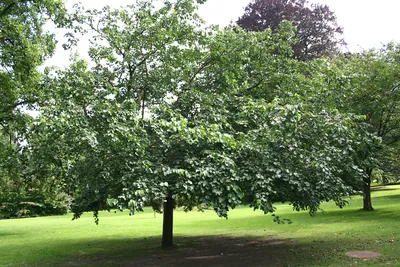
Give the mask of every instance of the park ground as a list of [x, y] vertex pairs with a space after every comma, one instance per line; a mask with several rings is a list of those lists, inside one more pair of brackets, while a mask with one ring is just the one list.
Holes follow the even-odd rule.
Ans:
[[[130, 217], [128, 212], [101, 212], [99, 225], [95, 225], [91, 213], [85, 214], [80, 220], [71, 221], [72, 215], [8, 220], [0, 220], [0, 266], [14, 267], [19, 266], [200, 266], [383, 266], [400, 266], [400, 185], [375, 187], [373, 194], [374, 212], [361, 212], [362, 200], [361, 196], [355, 196], [350, 199], [347, 207], [340, 209], [332, 203], [325, 203], [316, 217], [310, 217], [307, 212], [294, 212], [290, 206], [285, 204], [277, 204], [277, 216], [292, 219], [293, 224], [278, 224], [273, 221], [273, 217], [247, 207], [240, 207], [230, 212], [228, 220], [218, 218], [213, 211], [199, 212], [195, 211], [186, 213], [178, 209], [175, 213], [174, 231], [176, 248], [164, 251], [159, 247], [162, 224], [162, 215], [154, 213], [149, 209]], [[357, 259], [346, 256], [346, 252], [364, 250], [379, 252], [382, 256], [371, 259]]]

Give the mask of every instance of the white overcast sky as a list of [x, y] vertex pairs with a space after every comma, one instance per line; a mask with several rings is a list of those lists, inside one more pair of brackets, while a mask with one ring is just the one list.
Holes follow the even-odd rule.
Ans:
[[[344, 28], [344, 37], [348, 45], [348, 50], [354, 52], [375, 47], [378, 48], [383, 44], [391, 41], [400, 42], [400, 0], [309, 0], [310, 3], [327, 4], [331, 10], [335, 12], [338, 24]], [[199, 13], [208, 24], [218, 24], [223, 27], [232, 22], [236, 21], [238, 17], [242, 15], [250, 0], [209, 0], [200, 7]], [[80, 0], [88, 8], [101, 8], [106, 5], [110, 5], [114, 7], [124, 6], [135, 2], [131, 0]], [[68, 64], [68, 54], [60, 48], [54, 57], [48, 61], [46, 65], [53, 65], [64, 66]], [[67, 6], [71, 6], [78, 1], [72, 0], [66, 0]], [[85, 52], [80, 51], [82, 56]]]

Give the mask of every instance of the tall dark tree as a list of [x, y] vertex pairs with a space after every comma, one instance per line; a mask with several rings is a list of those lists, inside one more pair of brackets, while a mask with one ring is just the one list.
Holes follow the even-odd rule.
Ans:
[[307, 0], [254, 0], [246, 7], [245, 12], [238, 20], [237, 24], [247, 31], [262, 31], [268, 28], [275, 30], [282, 21], [286, 20], [292, 22], [297, 28], [297, 34], [298, 42], [293, 45], [294, 56], [299, 59], [304, 60], [309, 60], [323, 56], [337, 53], [341, 45], [345, 44], [344, 40], [339, 37], [343, 32], [343, 28], [338, 26], [334, 12], [331, 11], [327, 5], [313, 4], [310, 5]]

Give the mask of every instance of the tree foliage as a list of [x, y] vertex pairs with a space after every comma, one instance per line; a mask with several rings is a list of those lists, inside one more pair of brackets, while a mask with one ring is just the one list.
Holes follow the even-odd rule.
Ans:
[[398, 45], [391, 43], [386, 45], [381, 50], [372, 50], [338, 59], [335, 63], [347, 80], [347, 84], [342, 93], [344, 97], [343, 105], [343, 109], [350, 112], [364, 115], [366, 118], [365, 123], [369, 124], [366, 129], [369, 135], [374, 136], [381, 139], [381, 144], [376, 143], [366, 147], [362, 157], [369, 159], [364, 161], [364, 191], [365, 195], [364, 210], [373, 210], [370, 198], [370, 185], [373, 179], [373, 173], [381, 170], [387, 178], [396, 179], [398, 167], [398, 147], [400, 139], [399, 94], [399, 87], [400, 49]]
[[308, 60], [338, 53], [341, 45], [345, 44], [344, 40], [339, 38], [343, 32], [343, 28], [338, 26], [334, 12], [331, 11], [327, 5], [315, 4], [309, 4], [307, 0], [254, 0], [247, 6], [243, 15], [238, 19], [237, 24], [244, 29], [248, 31], [262, 31], [268, 28], [275, 30], [279, 26], [281, 22], [286, 21], [292, 22], [297, 29], [296, 36], [298, 42], [293, 45], [294, 56], [299, 59], [304, 60]]
[[53, 197], [46, 197], [51, 191], [44, 190], [39, 193], [35, 190], [46, 187], [44, 184], [38, 185], [38, 177], [32, 178], [27, 170], [27, 156], [22, 148], [22, 144], [26, 137], [31, 119], [24, 109], [33, 109], [43, 96], [43, 92], [39, 87], [41, 75], [37, 68], [54, 52], [56, 41], [52, 34], [43, 30], [44, 23], [51, 21], [60, 25], [63, 21], [64, 9], [62, 1], [47, 0], [31, 1], [10, 1], [0, 1], [0, 163], [0, 200], [1, 206], [0, 210], [1, 216], [24, 216], [32, 208], [30, 215], [41, 213], [40, 209], [45, 206], [45, 202]]
[[1, 99], [0, 122], [4, 130], [10, 127], [10, 122], [15, 121], [21, 116], [20, 109], [22, 106], [33, 105], [38, 101], [40, 93], [37, 86], [40, 79], [40, 74], [37, 69], [44, 61], [48, 57], [54, 52], [56, 42], [53, 35], [43, 30], [43, 25], [50, 20], [60, 24], [64, 9], [61, 1], [47, 0], [42, 1], [4, 1], [0, 3], [0, 27], [1, 31], [0, 40], [0, 73]]

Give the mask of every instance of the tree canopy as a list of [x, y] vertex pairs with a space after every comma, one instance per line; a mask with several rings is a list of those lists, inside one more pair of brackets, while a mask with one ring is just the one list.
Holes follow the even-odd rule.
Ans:
[[0, 26], [1, 30], [0, 41], [0, 73], [1, 99], [0, 122], [4, 129], [10, 127], [9, 123], [16, 120], [16, 117], [20, 116], [20, 108], [37, 102], [40, 92], [37, 86], [40, 79], [40, 74], [37, 69], [54, 51], [56, 42], [53, 34], [44, 31], [43, 26], [47, 21], [51, 20], [57, 23], [61, 23], [64, 9], [61, 1], [56, 1], [45, 0], [41, 1], [7, 1], [0, 3]]
[[31, 117], [25, 110], [33, 108], [44, 96], [40, 86], [41, 74], [37, 68], [54, 52], [56, 41], [54, 35], [42, 29], [45, 23], [51, 21], [58, 25], [64, 24], [65, 9], [61, 1], [48, 0], [28, 1], [7, 1], [0, 1], [0, 204], [1, 217], [15, 216], [16, 211], [20, 210], [24, 214], [25, 207], [34, 202], [36, 206], [39, 198], [41, 203], [44, 196], [30, 189], [38, 187], [37, 181], [33, 181], [27, 173], [27, 157], [22, 150], [22, 145], [27, 138]]
[[342, 109], [353, 113], [365, 115], [365, 122], [368, 126], [366, 129], [371, 136], [381, 139], [381, 144], [375, 143], [365, 148], [362, 158], [368, 158], [368, 160], [364, 160], [364, 204], [363, 208], [366, 210], [373, 210], [370, 195], [370, 188], [371, 184], [374, 179], [374, 173], [382, 171], [387, 180], [396, 180], [398, 167], [398, 157], [400, 136], [399, 97], [399, 84], [400, 78], [399, 74], [400, 60], [399, 62], [400, 49], [398, 45], [390, 43], [380, 49], [364, 51], [363, 53], [355, 54], [339, 58], [332, 62], [342, 73], [343, 81], [345, 81], [341, 95], [343, 105]]
[[[129, 207], [132, 213], [148, 205], [164, 213], [163, 246], [172, 246], [172, 224], [173, 208], [179, 206], [188, 211], [195, 207], [202, 209], [205, 205], [213, 208], [219, 216], [226, 218], [229, 210], [244, 203], [244, 197], [248, 198], [252, 207], [267, 213], [275, 213], [273, 202], [288, 201], [297, 210], [309, 210], [313, 216], [323, 201], [334, 200], [340, 207], [346, 203], [342, 198], [352, 191], [342, 178], [345, 170], [356, 179], [360, 174], [352, 156], [359, 142], [355, 123], [357, 116], [339, 112], [336, 107], [334, 95], [324, 87], [325, 76], [315, 70], [327, 68], [326, 61], [304, 62], [295, 60], [292, 56], [295, 32], [290, 23], [284, 22], [274, 30], [269, 29], [261, 32], [246, 32], [239, 28], [222, 30], [205, 27], [195, 12], [197, 6], [192, 0], [164, 1], [162, 6], [154, 7], [150, 1], [139, 1], [121, 10], [106, 7], [102, 10], [84, 10], [79, 6], [73, 16], [78, 31], [92, 35], [92, 44], [89, 52], [93, 65], [75, 57], [70, 67], [64, 70], [49, 70], [41, 83], [51, 97], [41, 103], [41, 113], [32, 127], [32, 141], [28, 144], [36, 165], [46, 176], [56, 175], [75, 194], [72, 209], [77, 219], [85, 211], [94, 211], [96, 219], [98, 210]], [[79, 37], [70, 33], [71, 40]]]

